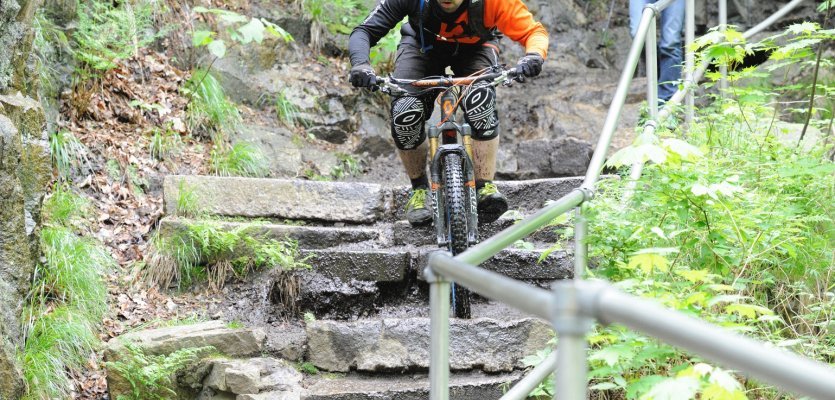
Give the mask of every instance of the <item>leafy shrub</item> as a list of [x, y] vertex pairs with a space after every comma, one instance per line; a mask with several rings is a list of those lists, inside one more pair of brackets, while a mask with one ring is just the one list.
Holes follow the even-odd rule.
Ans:
[[183, 143], [179, 134], [170, 129], [153, 128], [151, 140], [149, 147], [149, 151], [152, 157], [161, 161], [171, 157], [171, 156], [176, 154], [181, 150]]
[[169, 399], [178, 395], [175, 390], [175, 373], [189, 366], [199, 359], [201, 355], [205, 354], [215, 349], [211, 346], [181, 349], [167, 355], [151, 356], [146, 354], [138, 345], [131, 343], [125, 343], [125, 351], [120, 354], [122, 358], [117, 361], [104, 363], [107, 368], [116, 372], [130, 384], [131, 392], [127, 395], [119, 396], [116, 400], [143, 400], [147, 399], [160, 400]]
[[153, 17], [154, 9], [161, 6], [158, 2], [143, 0], [130, 0], [119, 2], [94, 0], [78, 3], [78, 25], [72, 36], [75, 46], [74, 56], [81, 64], [86, 73], [96, 74], [115, 68], [119, 61], [132, 57], [142, 48], [152, 43], [159, 35], [153, 31]]

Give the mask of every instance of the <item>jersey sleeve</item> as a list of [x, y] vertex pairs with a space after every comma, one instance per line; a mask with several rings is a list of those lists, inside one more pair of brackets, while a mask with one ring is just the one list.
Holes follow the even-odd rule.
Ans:
[[349, 39], [349, 52], [352, 65], [357, 65], [369, 62], [369, 56], [370, 48], [373, 46], [402, 20], [408, 15], [408, 7], [407, 0], [380, 0], [380, 1], [365, 20], [365, 21], [353, 29]]
[[534, 20], [533, 16], [521, 0], [480, 0], [485, 2], [485, 24], [489, 27], [496, 26], [504, 35], [526, 47], [526, 53], [539, 53], [544, 59], [547, 55], [549, 41], [548, 32], [542, 24]]

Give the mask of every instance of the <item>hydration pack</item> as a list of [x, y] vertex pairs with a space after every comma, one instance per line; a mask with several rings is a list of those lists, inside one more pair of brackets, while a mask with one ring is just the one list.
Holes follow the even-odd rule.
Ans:
[[[479, 44], [498, 38], [497, 32], [495, 28], [491, 29], [487, 28], [484, 23], [484, 0], [470, 0], [467, 11], [468, 15], [468, 23], [469, 29], [477, 35], [480, 39]], [[418, 0], [420, 3], [419, 27], [420, 33], [419, 33], [421, 44], [421, 52], [425, 52], [431, 50], [433, 46], [425, 44], [424, 35], [424, 23], [428, 20], [430, 7], [430, 1], [436, 0]]]

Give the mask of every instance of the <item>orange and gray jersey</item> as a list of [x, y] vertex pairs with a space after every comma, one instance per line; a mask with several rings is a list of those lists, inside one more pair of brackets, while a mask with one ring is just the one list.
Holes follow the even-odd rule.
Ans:
[[455, 13], [448, 14], [442, 11], [436, 0], [381, 0], [365, 21], [354, 29], [349, 40], [349, 50], [352, 64], [357, 65], [368, 62], [369, 49], [374, 45], [403, 19], [408, 17], [408, 22], [401, 27], [402, 43], [407, 43], [419, 48], [456, 48], [460, 46], [474, 46], [486, 40], [470, 27], [469, 18], [470, 1], [483, 1], [483, 21], [487, 31], [496, 31], [525, 46], [527, 53], [537, 53], [545, 58], [547, 54], [549, 40], [547, 31], [540, 23], [535, 21], [527, 7], [519, 0], [465, 0]]

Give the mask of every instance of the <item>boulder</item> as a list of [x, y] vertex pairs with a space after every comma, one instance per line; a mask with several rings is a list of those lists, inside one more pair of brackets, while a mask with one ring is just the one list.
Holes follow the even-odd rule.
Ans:
[[302, 165], [302, 156], [301, 145], [288, 129], [276, 126], [272, 127], [253, 125], [244, 125], [231, 137], [232, 143], [246, 142], [256, 146], [270, 162], [270, 170], [273, 176], [282, 177], [296, 177]]
[[[237, 329], [228, 327], [223, 321], [212, 321], [196, 324], [146, 330], [130, 333], [111, 340], [105, 350], [105, 360], [111, 362], [120, 360], [124, 351], [126, 342], [133, 343], [147, 355], [167, 355], [183, 349], [211, 346], [219, 353], [231, 357], [246, 357], [260, 354], [266, 337], [265, 332], [261, 328], [249, 329]], [[108, 370], [107, 379], [110, 398], [116, 398], [130, 391], [129, 383], [115, 370]], [[238, 377], [235, 385], [244, 385], [243, 377]]]
[[301, 390], [300, 385], [302, 375], [285, 361], [271, 358], [254, 358], [238, 360], [217, 360], [213, 361], [212, 371], [204, 381], [203, 388], [200, 398], [234, 398], [238, 400], [243, 399], [298, 399]]

